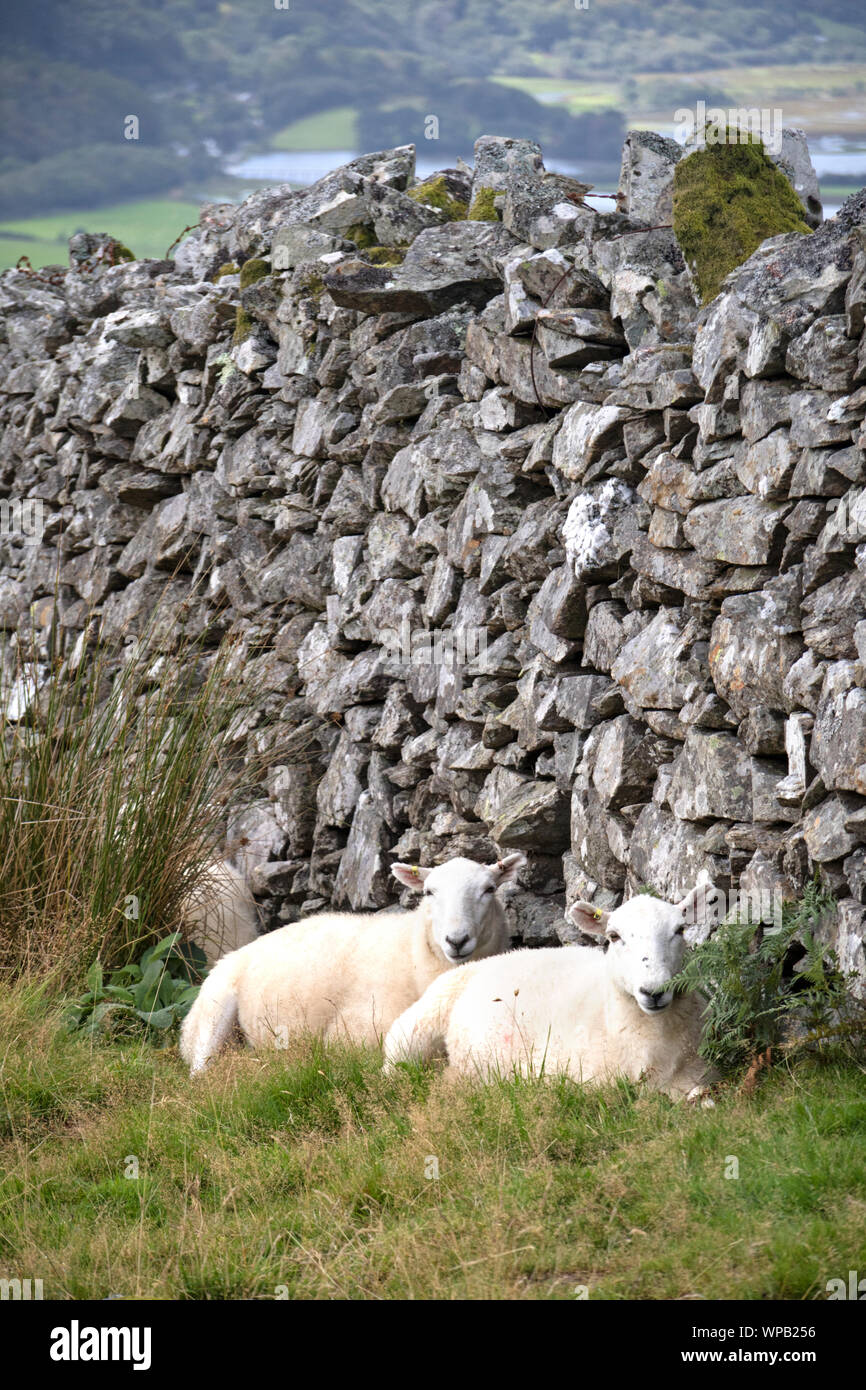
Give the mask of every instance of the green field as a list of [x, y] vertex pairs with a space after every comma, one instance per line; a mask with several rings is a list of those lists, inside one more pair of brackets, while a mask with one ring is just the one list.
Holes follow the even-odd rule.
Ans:
[[272, 138], [271, 144], [274, 149], [290, 151], [352, 149], [356, 147], [356, 111], [353, 107], [345, 106], [330, 109], [291, 123]]
[[622, 107], [621, 95], [617, 83], [602, 83], [595, 81], [562, 80], [548, 77], [527, 77], [495, 76], [492, 80], [502, 85], [514, 88], [546, 102], [564, 106], [574, 114], [589, 110], [597, 110], [608, 107]]
[[171, 243], [184, 227], [197, 222], [200, 214], [198, 202], [164, 199], [144, 199], [88, 211], [64, 212], [0, 224], [0, 270], [14, 266], [21, 255], [28, 255], [34, 268], [54, 263], [67, 265], [67, 240], [77, 231], [108, 232], [126, 245], [140, 258], [162, 258]]
[[826, 1297], [828, 1281], [866, 1263], [866, 1099], [861, 1068], [829, 1062], [774, 1069], [751, 1095], [732, 1085], [711, 1109], [685, 1107], [625, 1082], [595, 1091], [563, 1081], [507, 1080], [485, 1088], [409, 1067], [385, 1078], [376, 1051], [300, 1043], [291, 1051], [263, 1056], [231, 1051], [192, 1083], [173, 1048], [86, 1039], [60, 1031], [57, 1011], [25, 988], [5, 986], [0, 994], [0, 1277], [43, 1278], [45, 1298], [153, 1297], [191, 1299], [347, 1298], [644, 1299], [809, 1299]]

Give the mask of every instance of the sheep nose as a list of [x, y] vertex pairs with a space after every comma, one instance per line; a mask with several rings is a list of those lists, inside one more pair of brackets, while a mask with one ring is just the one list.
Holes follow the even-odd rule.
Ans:
[[644, 1002], [652, 1008], [658, 1007], [659, 1001], [664, 997], [665, 990], [658, 990], [654, 991], [641, 988], [640, 993], [643, 998]]
[[460, 953], [468, 941], [469, 937], [468, 933], [458, 936], [445, 936], [446, 944], [451, 948], [454, 953]]

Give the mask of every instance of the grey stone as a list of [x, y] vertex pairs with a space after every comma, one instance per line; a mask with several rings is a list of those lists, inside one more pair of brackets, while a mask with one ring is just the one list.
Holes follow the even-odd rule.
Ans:
[[810, 760], [821, 776], [826, 787], [866, 794], [866, 691], [855, 684], [854, 663], [849, 661], [841, 661], [827, 667], [820, 698], [815, 711], [815, 720], [810, 749]]
[[654, 804], [648, 804], [642, 811], [635, 825], [630, 845], [630, 870], [637, 883], [650, 886], [668, 901], [678, 901], [695, 886], [700, 873], [708, 874], [720, 888], [715, 863], [704, 847], [705, 827], [678, 819], [670, 812]]
[[568, 845], [569, 831], [569, 808], [567, 796], [552, 782], [528, 782], [516, 788], [504, 798], [490, 827], [491, 838], [502, 847], [519, 847], [537, 842], [540, 836], [549, 853], [561, 852]]
[[774, 505], [755, 496], [720, 500], [700, 504], [690, 511], [683, 523], [686, 539], [704, 559], [740, 565], [761, 565], [770, 562], [781, 546], [783, 538], [782, 523], [789, 507]]
[[856, 849], [857, 839], [844, 828], [849, 811], [857, 807], [856, 799], [850, 795], [836, 794], [827, 798], [805, 816], [803, 829], [805, 841], [811, 859], [816, 863], [821, 864], [838, 859]]
[[724, 733], [710, 733], [690, 728], [682, 752], [676, 762], [668, 795], [671, 807], [676, 816], [684, 820], [718, 819], [747, 820], [752, 819], [752, 770], [750, 756], [735, 735]]
[[617, 203], [618, 208], [631, 217], [652, 224], [671, 223], [673, 210], [672, 198], [674, 169], [684, 150], [675, 140], [658, 135], [653, 131], [629, 130], [623, 148]]
[[802, 642], [800, 637], [799, 596], [795, 581], [785, 577], [758, 593], [741, 595], [726, 599], [712, 628], [709, 650], [709, 669], [716, 690], [740, 718], [746, 718], [756, 703], [780, 711], [787, 710], [787, 698], [784, 684], [789, 672], [802, 653]]

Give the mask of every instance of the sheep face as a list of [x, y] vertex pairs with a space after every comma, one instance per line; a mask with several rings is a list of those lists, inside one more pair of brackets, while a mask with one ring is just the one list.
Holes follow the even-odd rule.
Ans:
[[647, 895], [637, 895], [610, 913], [601, 912], [584, 902], [574, 903], [567, 913], [568, 918], [583, 931], [607, 937], [610, 976], [615, 984], [634, 999], [643, 1012], [650, 1015], [662, 1013], [673, 1001], [674, 992], [665, 986], [681, 967], [685, 949], [684, 928], [694, 921], [696, 899], [701, 890], [696, 888], [681, 903], [674, 905]]
[[400, 883], [422, 891], [425, 908], [428, 913], [435, 945], [450, 965], [455, 965], [479, 956], [491, 955], [503, 949], [504, 921], [499, 891], [515, 883], [519, 870], [526, 862], [524, 854], [516, 853], [503, 857], [493, 865], [484, 865], [460, 856], [432, 869], [395, 863], [391, 870]]

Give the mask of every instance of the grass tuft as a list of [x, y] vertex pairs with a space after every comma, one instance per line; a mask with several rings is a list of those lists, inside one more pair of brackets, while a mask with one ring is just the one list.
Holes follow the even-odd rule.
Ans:
[[234, 723], [248, 699], [231, 645], [210, 651], [190, 640], [169, 661], [150, 652], [146, 636], [122, 650], [83, 640], [66, 657], [32, 646], [7, 644], [0, 672], [0, 701], [11, 717], [0, 740], [0, 974], [47, 975], [59, 987], [78, 980], [97, 954], [107, 968], [125, 965], [176, 927], [181, 899], [193, 889], [218, 837], [229, 798], [237, 798], [255, 773], [241, 764], [233, 744]]

